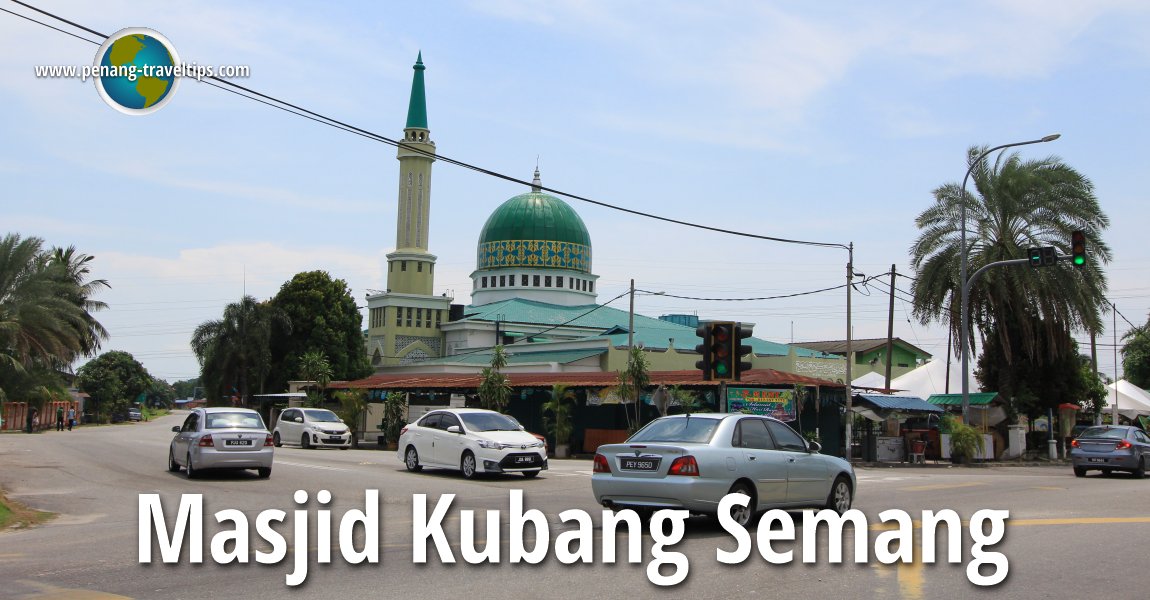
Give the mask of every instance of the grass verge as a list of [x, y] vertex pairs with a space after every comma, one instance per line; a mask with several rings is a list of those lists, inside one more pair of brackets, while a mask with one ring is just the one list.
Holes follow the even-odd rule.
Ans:
[[0, 531], [12, 529], [22, 529], [34, 526], [47, 521], [57, 516], [53, 513], [31, 509], [9, 499], [0, 492]]

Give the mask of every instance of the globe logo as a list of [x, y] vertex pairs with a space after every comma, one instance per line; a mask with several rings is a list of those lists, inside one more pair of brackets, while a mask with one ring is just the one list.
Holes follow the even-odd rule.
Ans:
[[177, 75], [180, 63], [178, 56], [170, 41], [154, 30], [136, 27], [124, 29], [108, 37], [96, 53], [94, 64], [97, 72], [94, 81], [98, 93], [109, 105], [123, 113], [133, 115], [149, 114], [163, 107], [171, 99], [179, 82]]

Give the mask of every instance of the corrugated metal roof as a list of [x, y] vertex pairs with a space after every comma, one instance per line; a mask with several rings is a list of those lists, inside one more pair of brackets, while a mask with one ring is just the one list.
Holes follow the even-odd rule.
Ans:
[[[359, 380], [333, 382], [328, 385], [329, 389], [359, 388], [370, 389], [449, 389], [473, 390], [477, 388], [481, 379], [480, 374], [388, 374], [373, 376]], [[540, 387], [558, 384], [587, 387], [610, 387], [618, 384], [618, 374], [614, 372], [581, 372], [561, 373], [506, 373], [512, 387]], [[835, 388], [843, 388], [842, 384], [826, 380], [769, 369], [754, 369], [743, 374], [741, 381], [729, 383], [741, 386], [768, 385], [775, 386], [795, 384]], [[721, 382], [701, 380], [701, 372], [697, 370], [682, 370], [678, 371], [653, 371], [649, 373], [651, 386], [667, 385], [716, 386]]]
[[[963, 403], [962, 394], [933, 394], [926, 400], [933, 404], [943, 406], [961, 406]], [[968, 394], [969, 404], [975, 406], [988, 405], [1000, 396], [997, 392], [988, 392], [986, 393], [972, 393]]]
[[871, 394], [855, 394], [854, 398], [870, 404], [880, 409], [904, 412], [928, 412], [932, 413], [945, 412], [940, 407], [917, 397], [905, 396], [895, 396]]

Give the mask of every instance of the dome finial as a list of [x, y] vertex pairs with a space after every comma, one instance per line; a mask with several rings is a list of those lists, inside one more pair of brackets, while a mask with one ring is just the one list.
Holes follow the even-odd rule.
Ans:
[[532, 191], [537, 193], [542, 191], [542, 186], [540, 177], [540, 173], [538, 163], [538, 155], [537, 158], [537, 164], [534, 173], [534, 178], [532, 182]]

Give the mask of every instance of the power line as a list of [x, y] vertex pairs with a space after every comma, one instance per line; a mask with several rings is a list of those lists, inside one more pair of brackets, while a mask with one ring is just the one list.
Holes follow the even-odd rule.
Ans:
[[[755, 239], [807, 246], [850, 249], [846, 244], [792, 239], [748, 233], [675, 219], [624, 207], [544, 186], [536, 186], [530, 182], [443, 155], [438, 155], [370, 131], [352, 125], [215, 76], [207, 76], [202, 82], [246, 98], [340, 130], [399, 148], [403, 148], [432, 158], [486, 175], [525, 186], [532, 186], [557, 195], [642, 217], [698, 229]], [[107, 35], [21, 1], [11, 0], [24, 7], [107, 40]], [[61, 30], [33, 19], [27, 19], [60, 32]], [[85, 38], [71, 34], [79, 39]], [[227, 89], [218, 84], [232, 88]]]
[[[641, 291], [645, 293], [671, 298], [698, 301], [731, 301], [736, 302], [770, 300], [790, 298], [809, 295], [831, 291], [845, 288], [847, 284], [842, 284], [837, 286], [829, 287], [816, 290], [780, 295], [761, 297], [725, 298], [703, 297], [695, 297], [662, 293], [645, 290], [636, 290], [637, 292]], [[873, 279], [883, 275], [877, 275], [866, 279], [854, 285], [864, 284]]]

